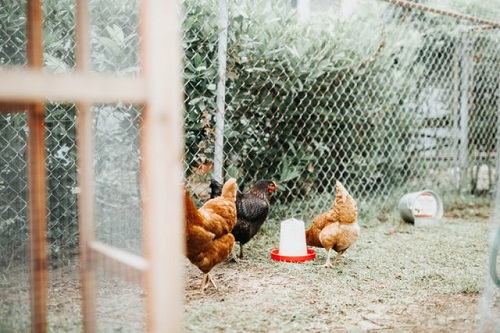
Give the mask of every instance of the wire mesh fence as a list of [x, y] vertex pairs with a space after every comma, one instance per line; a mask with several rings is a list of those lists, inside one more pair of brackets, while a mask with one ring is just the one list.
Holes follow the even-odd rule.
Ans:
[[[317, 11], [312, 10], [306, 20], [285, 2], [267, 3], [232, 2], [228, 8], [229, 27], [219, 35], [227, 34], [227, 57], [223, 81], [226, 93], [218, 97], [217, 48], [214, 32], [221, 30], [216, 20], [225, 9], [214, 2], [197, 2], [196, 10], [204, 13], [196, 20], [196, 12], [191, 6], [185, 21], [191, 29], [185, 29], [186, 53], [186, 175], [193, 186], [215, 175], [210, 172], [221, 163], [223, 172], [214, 177], [236, 176], [244, 186], [260, 178], [272, 178], [279, 182], [281, 191], [275, 198], [279, 204], [287, 205], [302, 202], [299, 215], [330, 206], [335, 179], [342, 180], [363, 202], [365, 207], [376, 205], [392, 205], [403, 192], [430, 187], [443, 194], [488, 193], [492, 191], [496, 161], [498, 97], [498, 79], [496, 74], [498, 43], [498, 30], [471, 21], [377, 1], [369, 1], [350, 9], [327, 2]], [[221, 135], [224, 141], [222, 156], [216, 156], [216, 142]], [[223, 111], [225, 120], [224, 128], [216, 128], [215, 120]], [[222, 111], [217, 102], [221, 97], [226, 102]]]
[[[463, 195], [488, 196], [496, 189], [497, 154], [500, 102], [499, 78], [500, 36], [497, 26], [483, 23], [469, 17], [450, 16], [384, 1], [316, 1], [304, 12], [291, 1], [249, 1], [183, 0], [183, 28], [185, 117], [185, 181], [196, 199], [202, 201], [209, 197], [209, 180], [236, 177], [242, 190], [258, 179], [269, 178], [278, 182], [279, 190], [273, 197], [273, 214], [277, 219], [292, 214], [307, 220], [332, 204], [336, 179], [342, 181], [359, 201], [361, 210], [392, 210], [403, 193], [428, 188], [452, 199]], [[128, 105], [94, 105], [96, 206], [97, 234], [101, 240], [137, 253], [141, 252], [139, 153], [140, 108]], [[78, 243], [75, 126], [75, 105], [47, 104], [46, 124], [50, 254], [62, 263], [75, 253]], [[15, 260], [27, 257], [26, 117], [23, 113], [0, 114], [0, 264], [8, 266]], [[137, 75], [139, 70], [138, 1], [112, 1], [92, 0], [91, 40], [92, 68], [97, 72], [107, 72], [119, 75]], [[75, 68], [74, 2], [50, 0], [45, 2], [44, 60], [46, 69], [55, 72], [70, 72]], [[3, 1], [0, 7], [0, 65], [25, 65], [25, 4], [18, 1]]]

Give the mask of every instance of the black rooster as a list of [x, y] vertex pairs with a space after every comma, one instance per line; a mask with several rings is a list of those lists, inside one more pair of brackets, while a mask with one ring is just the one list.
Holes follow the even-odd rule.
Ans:
[[[278, 187], [274, 181], [268, 180], [258, 180], [248, 192], [244, 193], [238, 192], [236, 198], [237, 218], [237, 222], [231, 232], [240, 246], [239, 258], [243, 258], [243, 245], [247, 243], [260, 229], [267, 218], [270, 210], [270, 196]], [[211, 191], [211, 198], [218, 196], [223, 185], [212, 179], [210, 185]], [[236, 257], [233, 252], [233, 260], [238, 261]]]

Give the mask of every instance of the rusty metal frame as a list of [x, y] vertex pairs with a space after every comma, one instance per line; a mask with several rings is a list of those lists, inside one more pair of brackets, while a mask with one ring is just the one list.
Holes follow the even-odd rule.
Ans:
[[[147, 328], [149, 332], [180, 332], [182, 324], [182, 255], [183, 213], [180, 182], [182, 175], [182, 95], [179, 3], [173, 0], [142, 0], [140, 23], [142, 72], [139, 78], [121, 78], [90, 73], [90, 44], [89, 37], [90, 19], [88, 0], [77, 0], [76, 51], [76, 72], [63, 75], [43, 72], [42, 17], [42, 0], [27, 0], [27, 43], [28, 65], [26, 69], [3, 68], [0, 77], [0, 112], [28, 112], [29, 140], [28, 144], [30, 257], [32, 332], [47, 332], [48, 263], [45, 233], [47, 226], [44, 122], [46, 101], [75, 102], [77, 107], [77, 157], [79, 194], [78, 199], [78, 210], [83, 327], [85, 332], [96, 332], [96, 274], [100, 269], [143, 284], [146, 292]], [[144, 258], [96, 241], [95, 236], [94, 204], [93, 139], [91, 107], [93, 103], [129, 103], [143, 106], [141, 141], [141, 170], [144, 240]]]

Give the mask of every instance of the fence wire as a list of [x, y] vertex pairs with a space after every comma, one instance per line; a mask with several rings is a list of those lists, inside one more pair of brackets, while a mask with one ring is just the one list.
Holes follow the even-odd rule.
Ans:
[[[185, 181], [195, 198], [202, 201], [209, 197], [209, 179], [236, 177], [242, 190], [260, 178], [274, 179], [280, 188], [273, 198], [273, 218], [293, 216], [307, 220], [332, 204], [336, 179], [342, 181], [359, 201], [361, 212], [373, 209], [391, 211], [404, 193], [428, 188], [451, 200], [465, 195], [490, 196], [496, 189], [498, 159], [500, 34], [497, 27], [463, 17], [449, 16], [412, 7], [375, 0], [355, 1], [312, 1], [309, 10], [302, 12], [290, 1], [237, 1], [183, 0], [182, 4], [183, 26], [185, 121]], [[140, 108], [126, 105], [97, 105], [93, 108], [95, 135], [96, 220], [98, 239], [137, 253], [141, 252], [140, 197], [138, 176]], [[75, 127], [75, 105], [48, 103], [46, 125], [50, 254], [58, 265], [70, 260], [78, 245]], [[20, 113], [0, 114], [0, 265], [7, 267], [16, 259], [27, 260], [26, 115]], [[138, 1], [91, 0], [91, 53], [93, 70], [120, 75], [138, 75], [140, 64], [138, 48]], [[47, 0], [44, 4], [44, 63], [47, 71], [67, 72], [75, 69], [75, 10], [73, 1]], [[0, 7], [0, 66], [26, 66], [25, 1], [3, 1]], [[221, 47], [226, 48], [225, 73], [219, 73]], [[224, 117], [224, 128], [216, 128], [216, 118]], [[218, 20], [227, 15], [227, 31]]]
[[300, 204], [298, 215], [323, 209], [330, 205], [336, 179], [343, 181], [363, 203], [362, 207], [391, 206], [404, 192], [431, 188], [443, 195], [490, 194], [494, 188], [498, 118], [498, 30], [472, 21], [371, 0], [351, 9], [325, 2], [318, 8], [314, 6], [306, 19], [286, 2], [262, 3], [230, 2], [225, 86], [225, 126], [222, 133], [214, 128], [217, 115], [217, 41], [214, 31], [220, 31], [216, 19], [222, 15], [217, 1], [194, 2], [184, 1], [186, 15], [184, 32], [186, 71], [186, 175], [190, 184], [206, 197], [208, 179], [214, 176], [215, 143], [218, 136], [223, 135], [223, 172], [225, 177], [236, 176], [243, 187], [261, 178], [272, 178], [278, 182], [281, 190], [274, 198], [279, 205]]
[[[213, 174], [217, 136], [223, 136], [222, 177], [236, 176], [242, 189], [260, 178], [272, 178], [280, 184], [280, 190], [274, 198], [277, 205], [296, 205], [297, 216], [328, 207], [336, 179], [343, 181], [365, 206], [391, 206], [402, 193], [428, 187], [444, 195], [489, 194], [494, 188], [498, 119], [498, 30], [466, 20], [376, 1], [349, 10], [332, 2], [313, 5], [306, 20], [286, 1], [258, 6], [246, 1], [231, 2], [228, 7], [227, 52], [224, 105], [225, 127], [217, 132], [214, 121], [220, 111], [217, 106], [219, 33], [218, 19], [222, 14], [218, 1], [183, 1], [183, 27], [186, 148], [185, 161], [187, 182], [201, 201], [208, 196], [208, 183]], [[92, 64], [95, 71], [135, 76], [139, 71], [137, 27], [129, 22], [137, 21], [137, 2], [118, 3], [93, 0], [92, 5]], [[73, 224], [76, 210], [74, 106], [50, 104], [47, 109], [48, 168], [52, 221], [64, 216]], [[26, 131], [22, 114], [2, 115], [2, 138], [3, 191], [13, 191], [19, 195], [5, 195], [2, 203], [3, 225], [24, 224], [26, 207], [24, 154]], [[63, 72], [74, 69], [74, 7], [63, 2], [49, 1], [45, 3], [45, 65], [50, 71]], [[4, 11], [0, 44], [2, 64], [25, 65], [24, 7], [12, 2]], [[138, 112], [128, 116], [122, 109], [112, 106], [104, 109], [116, 122], [95, 123], [117, 141], [139, 140], [125, 128], [137, 128]], [[61, 235], [67, 231], [54, 225], [50, 232]], [[126, 195], [135, 191], [127, 188]]]

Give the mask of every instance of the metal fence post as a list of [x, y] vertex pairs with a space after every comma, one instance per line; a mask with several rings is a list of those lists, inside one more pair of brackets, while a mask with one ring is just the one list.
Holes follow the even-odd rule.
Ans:
[[462, 59], [461, 54], [462, 49], [456, 46], [453, 57], [453, 80], [452, 115], [452, 124], [453, 146], [452, 150], [453, 152], [453, 179], [454, 187], [459, 195], [460, 191], [461, 177], [460, 168], [460, 157], [458, 153], [460, 149], [460, 107], [461, 85], [460, 83], [461, 73], [460, 67]]
[[225, 106], [225, 94], [226, 72], [227, 33], [228, 23], [228, 11], [227, 0], [219, 0], [219, 26], [220, 30], [218, 42], [218, 69], [217, 102], [216, 120], [215, 131], [214, 164], [214, 179], [220, 182], [223, 182], [223, 163], [224, 155], [223, 151], [224, 143], [224, 128]]
[[468, 137], [469, 107], [468, 103], [469, 95], [469, 48], [468, 31], [464, 31], [462, 34], [462, 47], [461, 70], [461, 76], [460, 80], [461, 84], [460, 99], [460, 103], [459, 150], [459, 159], [460, 183], [459, 192], [462, 191], [465, 185], [466, 171], [468, 160]]

